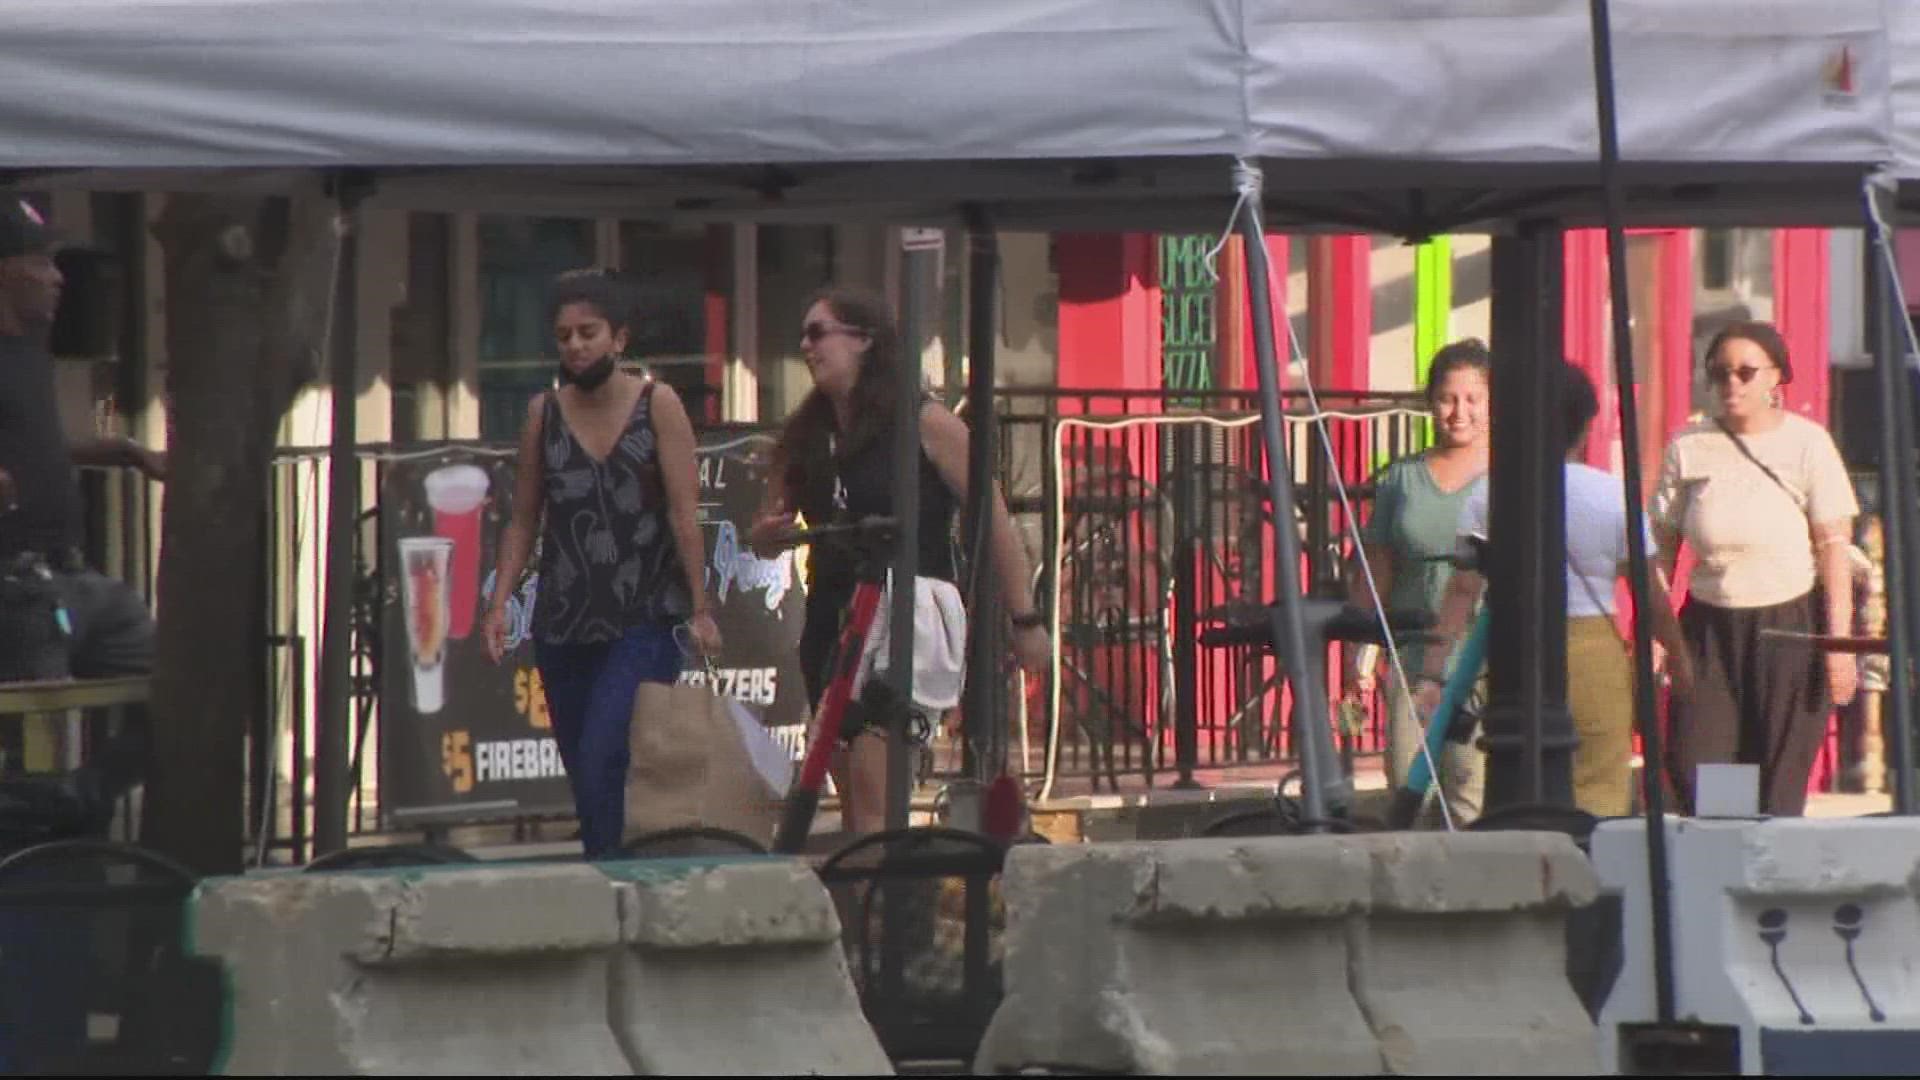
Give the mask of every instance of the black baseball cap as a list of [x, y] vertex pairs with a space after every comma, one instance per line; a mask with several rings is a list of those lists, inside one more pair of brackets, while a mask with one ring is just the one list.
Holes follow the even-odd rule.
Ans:
[[0, 194], [0, 259], [51, 253], [59, 246], [57, 237], [48, 226], [44, 216], [26, 199], [14, 194]]

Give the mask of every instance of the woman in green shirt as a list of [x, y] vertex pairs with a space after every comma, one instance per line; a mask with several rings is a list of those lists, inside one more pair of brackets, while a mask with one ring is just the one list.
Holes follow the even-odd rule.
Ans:
[[[1390, 610], [1418, 610], [1437, 615], [1452, 567], [1441, 559], [1455, 554], [1461, 510], [1473, 484], [1487, 470], [1489, 457], [1489, 353], [1482, 341], [1467, 339], [1440, 348], [1431, 362], [1425, 397], [1434, 422], [1435, 442], [1429, 449], [1393, 462], [1376, 475], [1372, 514], [1361, 532], [1362, 552], [1384, 603]], [[1388, 775], [1392, 787], [1399, 787], [1420, 747], [1423, 729], [1408, 688], [1387, 663]], [[1449, 742], [1445, 760], [1434, 764], [1454, 823], [1463, 824], [1478, 815], [1484, 776], [1483, 754], [1471, 746]], [[1362, 702], [1374, 692], [1377, 664], [1372, 649], [1349, 651], [1346, 691], [1349, 701]], [[1375, 606], [1364, 571], [1357, 565], [1349, 568], [1349, 603], [1370, 610]], [[1417, 643], [1397, 643], [1403, 671], [1419, 690], [1424, 659]]]

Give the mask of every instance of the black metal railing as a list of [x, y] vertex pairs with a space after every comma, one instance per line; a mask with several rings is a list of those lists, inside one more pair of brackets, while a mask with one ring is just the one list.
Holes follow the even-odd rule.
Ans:
[[[272, 468], [267, 511], [268, 560], [264, 583], [266, 663], [262, 728], [251, 743], [249, 830], [255, 856], [264, 863], [277, 853], [290, 863], [304, 863], [312, 855], [314, 756], [319, 724], [317, 675], [321, 658], [326, 589], [323, 572], [324, 536], [315, 525], [335, 522], [326, 507], [330, 452], [321, 447], [290, 447], [278, 451]], [[365, 444], [359, 446], [350, 635], [348, 836], [364, 837], [392, 831], [383, 814], [378, 780], [384, 651], [383, 604], [389, 587], [379, 554], [387, 548], [380, 500], [386, 484], [388, 459], [396, 452], [416, 452], [421, 445]], [[511, 822], [518, 836], [537, 818], [529, 815]], [[469, 440], [451, 440], [435, 446], [494, 446]]]
[[[277, 453], [271, 471], [266, 516], [269, 549], [262, 589], [267, 660], [263, 683], [264, 704], [250, 744], [249, 831], [256, 860], [265, 862], [276, 852], [295, 864], [311, 856], [313, 759], [318, 708], [317, 689], [326, 584], [322, 572], [326, 537], [317, 524], [338, 525], [326, 506], [330, 461], [326, 448], [287, 448]], [[385, 467], [371, 445], [361, 449], [355, 530], [350, 679], [351, 767], [348, 815], [349, 836], [382, 832], [375, 773], [381, 654], [378, 500]]]
[[915, 827], [869, 835], [852, 842], [821, 863], [817, 872], [838, 910], [850, 971], [864, 1011], [885, 1051], [900, 1071], [967, 1071], [1001, 997], [1006, 915], [1000, 880], [1007, 849], [998, 842], [978, 834], [938, 827]]
[[[1251, 394], [1227, 391], [1182, 393], [1200, 405], [1173, 409], [1166, 394], [1150, 391], [1011, 390], [1001, 393], [1000, 469], [1009, 504], [1039, 555], [1033, 588], [1045, 609], [1059, 607], [1059, 684], [1030, 687], [1025, 752], [1015, 751], [1030, 777], [1090, 775], [1114, 787], [1128, 773], [1158, 783], [1167, 772], [1189, 779], [1197, 769], [1289, 759], [1285, 691], [1271, 659], [1245, 647], [1200, 650], [1196, 630], [1207, 610], [1243, 598], [1267, 598], [1272, 589], [1272, 517], [1262, 481], [1258, 429]], [[249, 818], [257, 848], [301, 863], [310, 853], [314, 673], [323, 588], [316, 568], [328, 464], [323, 450], [284, 450], [275, 463], [268, 515], [273, 550], [265, 592], [278, 599], [269, 624], [268, 715], [275, 720], [255, 738]], [[1294, 517], [1304, 537], [1303, 579], [1323, 590], [1338, 588], [1350, 530], [1331, 478], [1339, 474], [1362, 516], [1371, 496], [1365, 481], [1379, 465], [1418, 446], [1421, 419], [1407, 395], [1327, 394], [1320, 399], [1337, 466], [1330, 464], [1303, 396], [1289, 395], [1289, 457], [1301, 496]], [[363, 447], [357, 532], [352, 716], [354, 749], [348, 832], [356, 836], [383, 831], [374, 758], [378, 748], [380, 550], [378, 498], [384, 479], [383, 446]], [[1378, 719], [1348, 749], [1366, 754], [1383, 748]]]
[[[1013, 761], [1031, 779], [1091, 777], [1112, 787], [1130, 773], [1153, 783], [1209, 768], [1289, 759], [1285, 693], [1271, 659], [1242, 648], [1197, 648], [1196, 625], [1210, 609], [1237, 599], [1271, 599], [1272, 513], [1261, 481], [1256, 397], [1250, 392], [1011, 388], [997, 393], [999, 475], [1010, 506], [1035, 556], [1034, 596], [1043, 609], [1059, 611], [1060, 678], [1030, 681]], [[310, 855], [314, 687], [324, 586], [319, 571], [328, 462], [326, 447], [278, 450], [262, 522], [269, 552], [260, 597], [262, 707], [247, 734], [249, 847], [299, 863]], [[1318, 395], [1330, 457], [1304, 393], [1286, 393], [1288, 452], [1298, 494], [1294, 523], [1302, 535], [1302, 579], [1317, 593], [1338, 593], [1356, 525], [1370, 512], [1370, 478], [1384, 463], [1424, 446], [1428, 429], [1417, 395], [1328, 391]], [[348, 832], [359, 835], [383, 832], [376, 776], [381, 649], [378, 497], [385, 476], [379, 446], [363, 446], [357, 527], [352, 721], [353, 771]], [[81, 471], [88, 561], [152, 597], [157, 581], [160, 486], [124, 469]], [[1378, 707], [1344, 747], [1352, 754], [1377, 753], [1385, 747]], [[1336, 477], [1346, 486], [1351, 509], [1338, 498]]]
[[100, 840], [66, 838], [0, 854], [0, 1075], [205, 1075], [212, 1066], [220, 1042], [223, 987], [218, 963], [188, 954], [182, 940], [185, 910], [197, 881], [192, 873], [152, 851]]
[[[1273, 514], [1265, 488], [1256, 402], [1248, 391], [1181, 391], [1177, 408], [1170, 395], [1153, 391], [1091, 391], [1009, 390], [1000, 394], [1001, 472], [1011, 506], [1040, 555], [1034, 594], [1042, 608], [1057, 608], [1059, 657], [1057, 685], [1043, 688], [1027, 712], [1043, 722], [1027, 732], [1029, 774], [1085, 775], [1116, 790], [1124, 774], [1138, 774], [1150, 785], [1168, 770], [1189, 782], [1198, 768], [1287, 759], [1286, 692], [1270, 658], [1245, 647], [1202, 651], [1197, 645], [1198, 625], [1207, 612], [1228, 602], [1272, 599]], [[1364, 518], [1372, 494], [1366, 481], [1379, 466], [1422, 445], [1424, 418], [1415, 395], [1322, 393], [1317, 417], [1304, 394], [1287, 395], [1289, 460], [1300, 496], [1292, 517], [1303, 538], [1302, 579], [1318, 592], [1338, 592], [1356, 518]], [[1383, 747], [1377, 718], [1352, 749], [1372, 753]], [[1343, 504], [1333, 480], [1337, 475], [1349, 493]]]
[[[1000, 393], [1000, 472], [1010, 505], [1036, 554], [1035, 596], [1044, 608], [1059, 606], [1059, 686], [1031, 686], [1023, 760], [1031, 777], [1042, 776], [1051, 749], [1054, 776], [1097, 776], [1109, 784], [1130, 773], [1158, 783], [1165, 773], [1288, 758], [1284, 695], [1270, 659], [1242, 648], [1204, 651], [1196, 646], [1196, 624], [1209, 609], [1239, 598], [1267, 598], [1273, 584], [1271, 518], [1262, 481], [1255, 401], [1247, 391], [1181, 392], [1179, 405], [1159, 391], [1018, 389]], [[310, 854], [315, 688], [324, 584], [318, 572], [328, 468], [325, 448], [285, 448], [276, 455], [264, 519], [269, 551], [263, 595], [263, 709], [249, 736], [249, 833], [255, 853], [299, 863]], [[1337, 464], [1329, 462], [1303, 395], [1287, 395], [1289, 454], [1300, 494], [1295, 524], [1303, 530], [1303, 578], [1319, 590], [1338, 589], [1351, 529], [1331, 481], [1337, 473], [1363, 516], [1371, 495], [1365, 483], [1378, 466], [1419, 446], [1424, 429], [1411, 395], [1323, 393], [1319, 398]], [[351, 835], [383, 832], [377, 781], [381, 574], [378, 500], [385, 474], [380, 446], [362, 446], [353, 633]], [[154, 556], [152, 485], [89, 475], [95, 556], [113, 572], [152, 587]], [[1381, 748], [1377, 722], [1351, 748], [1365, 753]]]

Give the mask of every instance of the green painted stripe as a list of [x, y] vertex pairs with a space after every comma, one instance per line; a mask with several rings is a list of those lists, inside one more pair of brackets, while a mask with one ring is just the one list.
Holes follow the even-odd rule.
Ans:
[[1443, 236], [1429, 239], [1416, 248], [1415, 355], [1416, 384], [1424, 385], [1434, 353], [1448, 341], [1451, 335], [1452, 298], [1452, 258], [1450, 238]]

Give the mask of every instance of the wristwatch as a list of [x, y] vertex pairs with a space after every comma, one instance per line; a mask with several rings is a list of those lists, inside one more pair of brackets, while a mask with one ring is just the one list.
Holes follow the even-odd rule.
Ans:
[[1013, 627], [1020, 629], [1044, 627], [1047, 623], [1046, 617], [1037, 610], [1012, 616], [1010, 620]]

